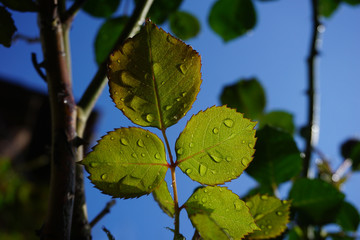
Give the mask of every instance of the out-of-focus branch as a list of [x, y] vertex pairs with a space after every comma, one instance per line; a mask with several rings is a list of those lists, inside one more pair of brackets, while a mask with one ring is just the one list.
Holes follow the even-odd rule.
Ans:
[[317, 91], [318, 82], [317, 73], [317, 62], [319, 53], [320, 33], [323, 27], [320, 23], [319, 18], [319, 13], [318, 0], [311, 0], [312, 16], [312, 28], [311, 30], [312, 34], [310, 47], [307, 61], [308, 67], [308, 88], [307, 92], [308, 96], [308, 118], [306, 127], [308, 130], [306, 136], [306, 144], [304, 162], [302, 176], [308, 176], [308, 173], [312, 156], [312, 150], [317, 143], [319, 135], [319, 97]]
[[111, 207], [113, 207], [114, 206], [116, 202], [115, 200], [110, 200], [112, 201], [109, 201], [101, 212], [90, 222], [90, 226], [93, 227], [107, 214], [110, 212]]

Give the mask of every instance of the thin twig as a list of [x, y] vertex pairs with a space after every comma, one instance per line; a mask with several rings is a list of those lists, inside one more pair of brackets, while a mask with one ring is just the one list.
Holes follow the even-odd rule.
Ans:
[[70, 7], [64, 14], [61, 18], [62, 22], [67, 25], [71, 25], [70, 24], [74, 18], [77, 12], [82, 8], [86, 1], [87, 0], [77, 0], [73, 2], [73, 3]]
[[26, 42], [31, 44], [34, 43], [40, 43], [40, 37], [33, 37], [27, 36], [23, 34], [18, 33], [18, 34], [15, 35], [13, 39], [13, 42], [20, 40], [22, 40]]
[[90, 226], [91, 228], [95, 226], [104, 216], [110, 212], [111, 207], [113, 207], [114, 206], [116, 202], [114, 198], [113, 200], [109, 201], [101, 212], [90, 222]]
[[46, 75], [42, 72], [41, 68], [42, 66], [43, 65], [38, 63], [36, 53], [31, 53], [31, 57], [32, 63], [36, 71], [42, 79], [46, 82], [47, 82]]
[[317, 92], [318, 81], [317, 76], [317, 61], [319, 50], [320, 34], [319, 36], [321, 25], [319, 19], [318, 0], [311, 0], [312, 12], [312, 35], [309, 54], [307, 61], [308, 63], [308, 92], [307, 90], [308, 98], [308, 114], [306, 143], [304, 163], [302, 175], [304, 176], [308, 176], [312, 153], [312, 150], [317, 143], [319, 134], [319, 104]]

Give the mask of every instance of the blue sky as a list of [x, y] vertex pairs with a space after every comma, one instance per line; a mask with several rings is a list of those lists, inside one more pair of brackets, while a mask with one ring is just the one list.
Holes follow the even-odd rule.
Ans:
[[[255, 2], [258, 18], [257, 27], [245, 36], [226, 43], [210, 29], [207, 23], [208, 14], [214, 0], [185, 0], [180, 8], [197, 16], [201, 23], [202, 29], [197, 37], [186, 42], [199, 52], [202, 58], [202, 76], [203, 82], [197, 100], [188, 114], [178, 124], [167, 130], [172, 147], [190, 116], [213, 105], [220, 105], [219, 97], [224, 85], [232, 84], [241, 78], [256, 77], [264, 87], [267, 95], [267, 111], [282, 109], [292, 113], [297, 127], [304, 125], [307, 117], [306, 100], [306, 61], [310, 39], [310, 1], [283, 0], [267, 2]], [[342, 4], [332, 18], [322, 20], [326, 30], [322, 35], [322, 45], [319, 66], [321, 110], [320, 119], [320, 135], [318, 147], [331, 161], [332, 167], [337, 167], [342, 161], [339, 151], [339, 144], [350, 137], [360, 137], [359, 114], [360, 99], [358, 92], [360, 88], [360, 33], [358, 24], [360, 20], [360, 7], [350, 7]], [[164, 227], [173, 227], [173, 221], [161, 211], [151, 195], [134, 200], [118, 200], [111, 212], [93, 229], [94, 239], [107, 239], [100, 226], [105, 226], [119, 239], [171, 239], [172, 233]], [[71, 38], [73, 66], [74, 92], [78, 100], [96, 71], [95, 58], [93, 52], [93, 46], [95, 35], [102, 22], [80, 12], [72, 27]], [[0, 46], [0, 75], [11, 77], [14, 81], [31, 88], [46, 92], [46, 85], [38, 76], [32, 66], [30, 59], [30, 52], [36, 52], [41, 60], [41, 49], [39, 45], [32, 45], [19, 41], [9, 49]], [[102, 114], [95, 134], [96, 140], [115, 128], [133, 126], [112, 103], [106, 87], [96, 107], [98, 111]], [[111, 198], [102, 194], [87, 181], [86, 190], [89, 218], [93, 218]], [[12, 13], [20, 33], [38, 37], [35, 13]], [[356, 186], [360, 181], [360, 173], [355, 173], [343, 188], [347, 199], [360, 209], [360, 194]], [[177, 170], [178, 184], [180, 191], [180, 203], [185, 202], [197, 184], [185, 177], [181, 172]], [[240, 195], [255, 186], [255, 182], [243, 173], [240, 178], [226, 185], [236, 193]], [[192, 237], [193, 229], [184, 210], [181, 215], [181, 232], [188, 238]], [[281, 198], [287, 198], [286, 185], [281, 192]], [[298, 147], [303, 150], [304, 143], [297, 137]], [[163, 28], [168, 31], [168, 25], [164, 24]], [[156, 129], [149, 129], [158, 134]], [[123, 11], [120, 6], [119, 15]]]

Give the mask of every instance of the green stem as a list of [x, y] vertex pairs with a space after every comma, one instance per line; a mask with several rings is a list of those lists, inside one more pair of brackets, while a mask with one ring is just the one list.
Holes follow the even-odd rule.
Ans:
[[308, 96], [308, 119], [306, 129], [307, 127], [305, 155], [302, 175], [306, 177], [309, 171], [312, 153], [312, 150], [316, 144], [319, 136], [319, 126], [318, 122], [319, 118], [319, 106], [317, 92], [318, 81], [317, 76], [317, 69], [318, 47], [320, 38], [319, 33], [319, 29], [321, 25], [319, 19], [319, 15], [318, 0], [311, 0], [312, 12], [312, 37], [310, 47], [309, 55], [307, 60], [308, 66], [308, 87], [309, 87], [307, 92]]
[[167, 138], [166, 133], [164, 129], [161, 130], [163, 135], [169, 156], [170, 162], [170, 166], [172, 181], [173, 192], [174, 198], [174, 202], [175, 218], [174, 223], [175, 227], [174, 238], [174, 240], [176, 236], [180, 234], [180, 210], [179, 205], [177, 188], [176, 177], [175, 168], [176, 170], [176, 165], [173, 158], [170, 147], [169, 142]]

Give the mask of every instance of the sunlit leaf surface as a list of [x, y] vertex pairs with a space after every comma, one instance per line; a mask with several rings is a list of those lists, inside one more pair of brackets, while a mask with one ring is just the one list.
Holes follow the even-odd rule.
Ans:
[[256, 230], [260, 230], [254, 221], [249, 211], [249, 209], [246, 205], [237, 195], [233, 193], [225, 187], [209, 187], [200, 188], [194, 192], [185, 204], [185, 208], [193, 224], [200, 234], [203, 239], [241, 239], [246, 235]]
[[254, 128], [256, 123], [244, 118], [242, 114], [237, 112], [233, 109], [225, 107], [213, 107], [200, 112], [189, 120], [184, 130], [180, 135], [176, 142], [176, 152], [178, 165], [184, 173], [192, 179], [201, 183], [210, 185], [223, 183], [239, 177], [252, 160], [255, 151], [254, 146], [256, 141]]
[[162, 181], [168, 168], [164, 146], [161, 140], [155, 135], [148, 131], [138, 128], [122, 128], [114, 131], [110, 132], [101, 139], [95, 147], [93, 151], [87, 155], [85, 159], [81, 162], [86, 168], [90, 175], [89, 179], [94, 183], [97, 188], [103, 191], [103, 193], [108, 194], [114, 197], [127, 198], [138, 197], [152, 192]]
[[199, 90], [201, 82], [201, 77], [200, 68], [201, 66], [199, 54], [186, 44], [160, 29], [155, 25], [148, 21], [145, 25], [135, 37], [125, 42], [124, 45], [114, 52], [110, 58], [109, 70], [108, 75], [111, 96], [119, 109], [121, 109], [130, 120], [139, 125], [156, 127], [160, 129], [165, 129], [179, 121], [191, 107]]

